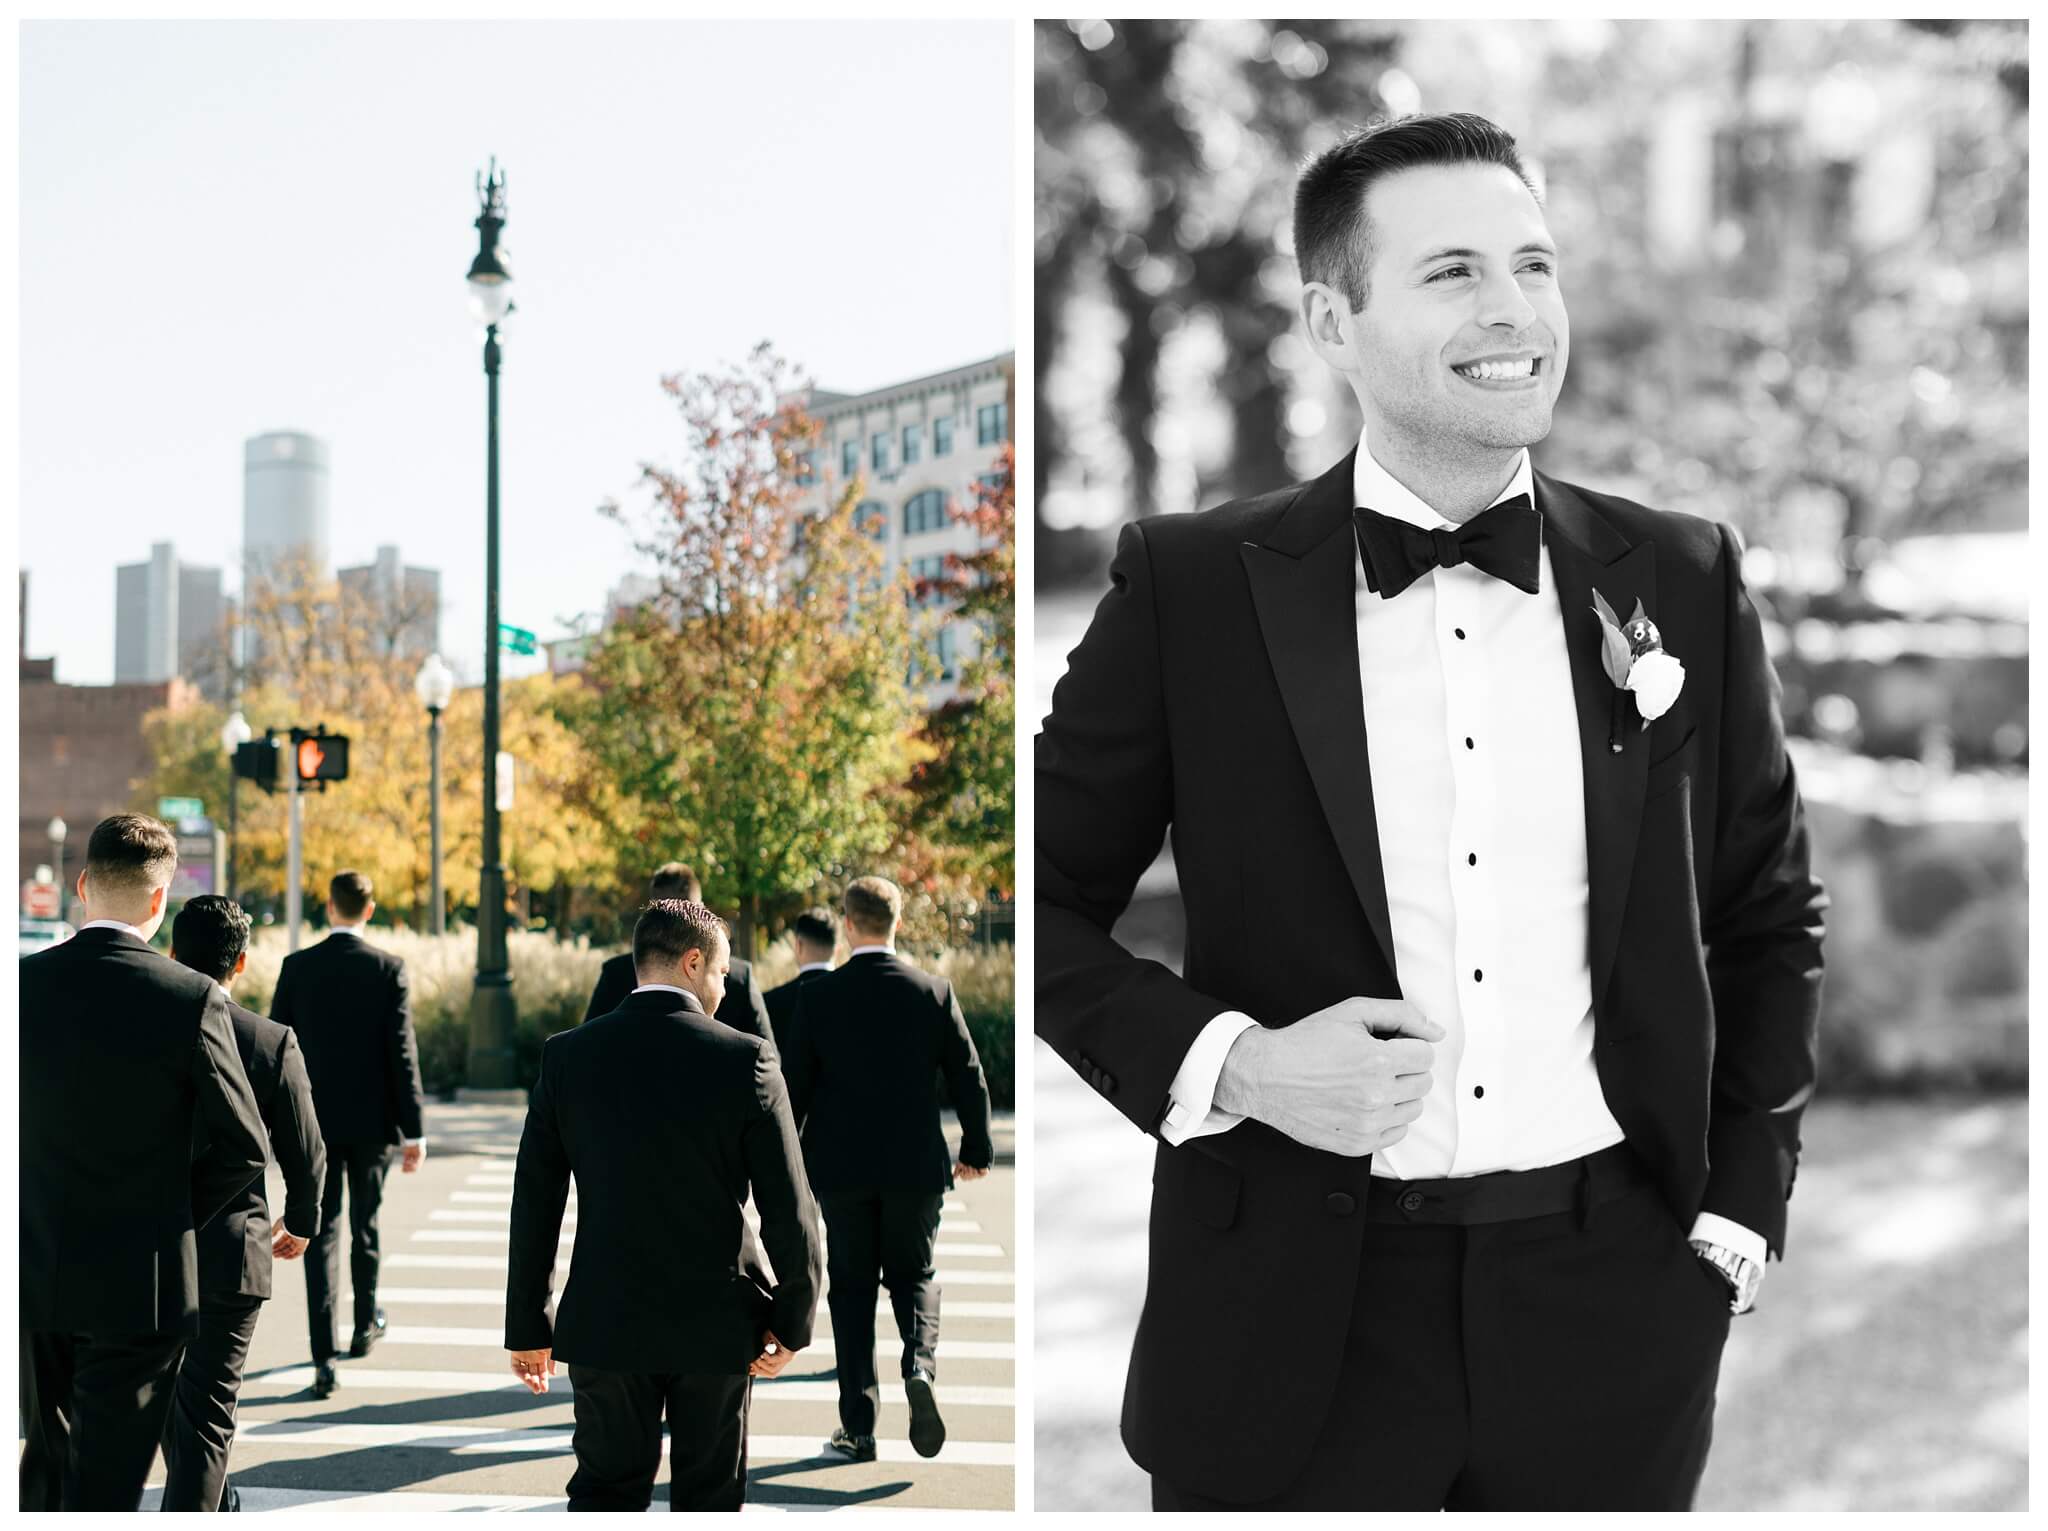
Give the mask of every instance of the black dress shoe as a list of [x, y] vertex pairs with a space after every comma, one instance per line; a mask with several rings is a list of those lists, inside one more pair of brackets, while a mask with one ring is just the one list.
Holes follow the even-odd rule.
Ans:
[[911, 1415], [909, 1437], [914, 1449], [921, 1457], [935, 1457], [942, 1447], [946, 1437], [945, 1425], [936, 1405], [932, 1377], [920, 1370], [905, 1378], [904, 1385]]
[[828, 1443], [830, 1448], [857, 1462], [871, 1462], [876, 1460], [876, 1447], [873, 1435], [852, 1435], [842, 1426], [834, 1431]]
[[381, 1308], [375, 1311], [374, 1323], [368, 1328], [357, 1328], [353, 1335], [348, 1354], [351, 1358], [363, 1358], [384, 1335], [388, 1327], [385, 1313]]
[[315, 1374], [312, 1386], [313, 1395], [319, 1399], [324, 1399], [332, 1395], [338, 1387], [338, 1378], [334, 1365], [328, 1361], [315, 1363]]

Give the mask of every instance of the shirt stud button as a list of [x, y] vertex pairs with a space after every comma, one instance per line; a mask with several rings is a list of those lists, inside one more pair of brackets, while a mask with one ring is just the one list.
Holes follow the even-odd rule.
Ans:
[[1411, 1214], [1417, 1211], [1422, 1207], [1424, 1199], [1421, 1193], [1411, 1190], [1403, 1195], [1398, 1202], [1402, 1210]]

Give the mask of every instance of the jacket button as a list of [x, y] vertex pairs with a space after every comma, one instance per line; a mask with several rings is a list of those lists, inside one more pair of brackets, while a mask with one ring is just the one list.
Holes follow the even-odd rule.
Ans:
[[1398, 1203], [1402, 1210], [1411, 1213], [1418, 1211], [1423, 1206], [1424, 1198], [1421, 1193], [1411, 1190], [1403, 1195]]
[[1326, 1197], [1326, 1209], [1331, 1215], [1341, 1218], [1350, 1216], [1354, 1212], [1356, 1204], [1352, 1196], [1343, 1192], [1333, 1192]]
[[1113, 1075], [1103, 1074], [1102, 1079], [1102, 1088], [1105, 1094], [1114, 1093], [1117, 1087], [1116, 1081]]

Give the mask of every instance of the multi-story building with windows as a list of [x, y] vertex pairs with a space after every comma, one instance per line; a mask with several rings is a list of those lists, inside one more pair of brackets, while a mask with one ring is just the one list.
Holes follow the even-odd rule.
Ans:
[[342, 590], [357, 597], [359, 617], [374, 624], [378, 641], [392, 653], [423, 659], [440, 648], [440, 577], [439, 570], [403, 565], [397, 546], [379, 545], [374, 562], [338, 570], [337, 581]]
[[171, 542], [153, 544], [148, 561], [116, 568], [115, 684], [161, 683], [180, 676], [198, 680], [202, 692], [217, 701], [225, 668], [218, 660], [224, 617], [221, 570], [180, 563]]
[[[861, 512], [886, 550], [889, 575], [906, 566], [914, 578], [934, 578], [943, 573], [946, 554], [975, 551], [975, 532], [949, 516], [948, 505], [972, 506], [979, 482], [989, 474], [1003, 445], [1011, 439], [1014, 398], [1014, 352], [852, 396], [814, 388], [804, 402], [824, 433], [812, 461], [812, 492], [820, 509], [854, 477], [862, 482]], [[951, 693], [960, 661], [973, 653], [974, 631], [967, 623], [950, 623], [933, 638], [942, 678], [927, 699], [934, 705]]]

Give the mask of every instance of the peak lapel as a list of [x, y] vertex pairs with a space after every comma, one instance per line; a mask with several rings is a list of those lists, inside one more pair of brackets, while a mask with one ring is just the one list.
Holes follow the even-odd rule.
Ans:
[[1309, 485], [1285, 513], [1264, 544], [1244, 543], [1240, 549], [1262, 634], [1288, 717], [1345, 867], [1390, 972], [1395, 972], [1395, 957], [1374, 804], [1357, 653], [1355, 545], [1350, 527], [1354, 453]]
[[1541, 511], [1563, 620], [1580, 730], [1589, 870], [1589, 969], [1597, 1018], [1614, 962], [1641, 822], [1650, 746], [1632, 705], [1624, 704], [1621, 753], [1611, 750], [1610, 736], [1616, 690], [1601, 662], [1601, 625], [1592, 600], [1595, 588], [1625, 622], [1639, 599], [1653, 619], [1657, 611], [1654, 543], [1630, 543], [1572, 489], [1536, 473], [1536, 504]]

